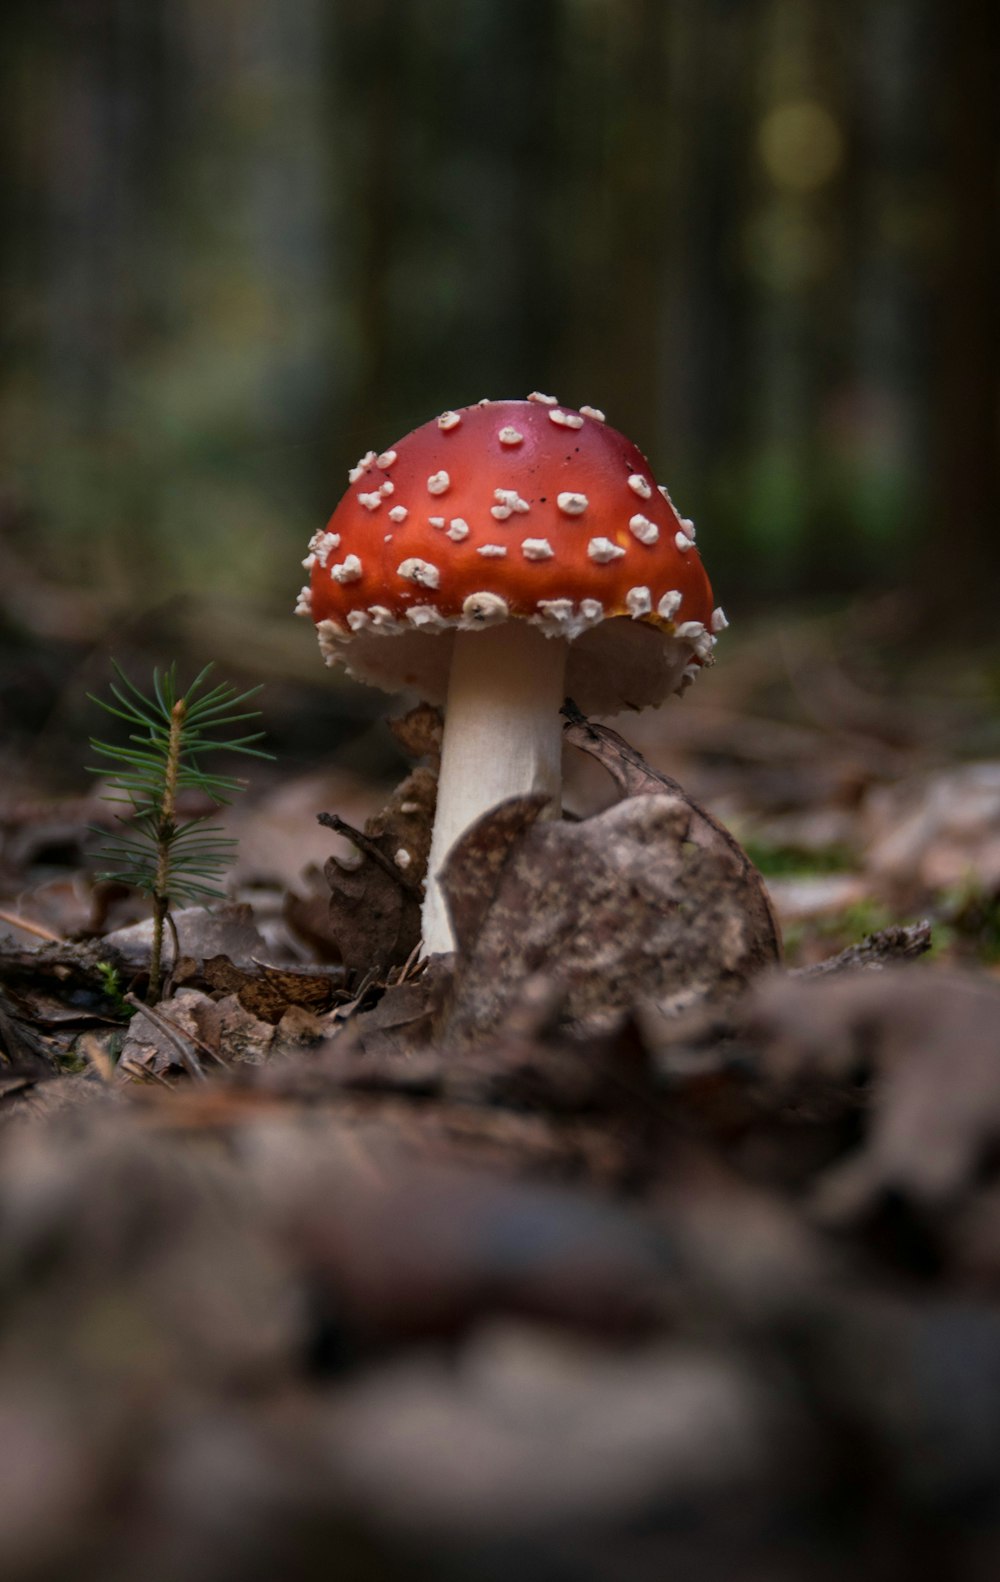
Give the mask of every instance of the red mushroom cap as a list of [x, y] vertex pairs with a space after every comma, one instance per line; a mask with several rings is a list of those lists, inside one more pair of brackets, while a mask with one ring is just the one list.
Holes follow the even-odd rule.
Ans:
[[[526, 401], [482, 402], [427, 422], [379, 456], [370, 451], [351, 471], [351, 486], [310, 548], [311, 587], [303, 591], [299, 609], [313, 615], [328, 662], [343, 662], [357, 675], [388, 687], [413, 686], [432, 699], [444, 696], [451, 632], [518, 618], [572, 641], [567, 691], [586, 709], [659, 702], [668, 691], [679, 690], [711, 653], [712, 633], [725, 619], [713, 611], [710, 585], [693, 541], [693, 525], [680, 517], [640, 450], [591, 407], [577, 412], [537, 395]], [[627, 650], [621, 683], [602, 674], [616, 642]]]

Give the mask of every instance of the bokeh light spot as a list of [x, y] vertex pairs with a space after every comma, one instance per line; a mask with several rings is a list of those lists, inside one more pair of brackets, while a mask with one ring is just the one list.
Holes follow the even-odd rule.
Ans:
[[822, 186], [834, 176], [842, 163], [844, 152], [843, 138], [836, 120], [823, 105], [814, 100], [804, 99], [780, 103], [767, 112], [760, 124], [757, 140], [760, 157], [772, 182], [779, 187], [799, 193], [810, 192]]

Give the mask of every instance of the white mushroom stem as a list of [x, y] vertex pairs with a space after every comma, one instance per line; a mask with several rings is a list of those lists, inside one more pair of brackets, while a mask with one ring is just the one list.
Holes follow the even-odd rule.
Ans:
[[517, 619], [478, 631], [460, 631], [456, 634], [447, 695], [442, 759], [423, 913], [424, 950], [430, 955], [455, 949], [451, 926], [437, 876], [453, 844], [480, 815], [512, 796], [541, 792], [552, 798], [546, 816], [557, 817], [561, 811], [561, 722], [559, 712], [564, 699], [565, 671], [568, 645], [564, 638], [548, 637]]

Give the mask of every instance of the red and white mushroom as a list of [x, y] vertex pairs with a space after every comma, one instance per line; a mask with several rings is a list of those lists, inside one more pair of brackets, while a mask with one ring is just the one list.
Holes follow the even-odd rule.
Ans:
[[672, 692], [682, 692], [710, 657], [716, 634], [725, 626], [694, 543], [694, 525], [680, 517], [640, 451], [590, 406], [574, 412], [537, 393], [525, 401], [490, 401], [442, 414], [379, 454], [370, 451], [350, 472], [350, 486], [324, 530], [313, 537], [305, 564], [312, 572], [296, 609], [314, 619], [325, 660], [388, 690], [412, 689], [428, 701], [446, 702], [445, 735], [424, 915], [424, 948], [430, 953], [452, 949], [451, 929], [435, 877], [451, 845], [480, 814], [510, 796], [543, 790], [559, 814], [561, 739], [559, 710], [567, 693], [586, 711], [604, 714], [661, 703]]

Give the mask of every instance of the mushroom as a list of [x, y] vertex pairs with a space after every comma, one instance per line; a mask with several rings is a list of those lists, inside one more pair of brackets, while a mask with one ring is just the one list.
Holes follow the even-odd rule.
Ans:
[[526, 401], [489, 401], [440, 415], [379, 454], [369, 452], [350, 472], [350, 487], [304, 562], [312, 574], [296, 610], [314, 619], [324, 660], [388, 690], [412, 689], [429, 701], [446, 703], [445, 734], [423, 920], [425, 951], [432, 953], [453, 949], [450, 923], [436, 877], [451, 846], [478, 816], [510, 796], [541, 791], [550, 797], [550, 817], [560, 813], [561, 747], [560, 708], [567, 692], [585, 711], [606, 714], [660, 703], [671, 693], [681, 693], [711, 656], [716, 633], [725, 626], [694, 544], [694, 525], [680, 517], [641, 452], [593, 407], [572, 411], [537, 393]]

